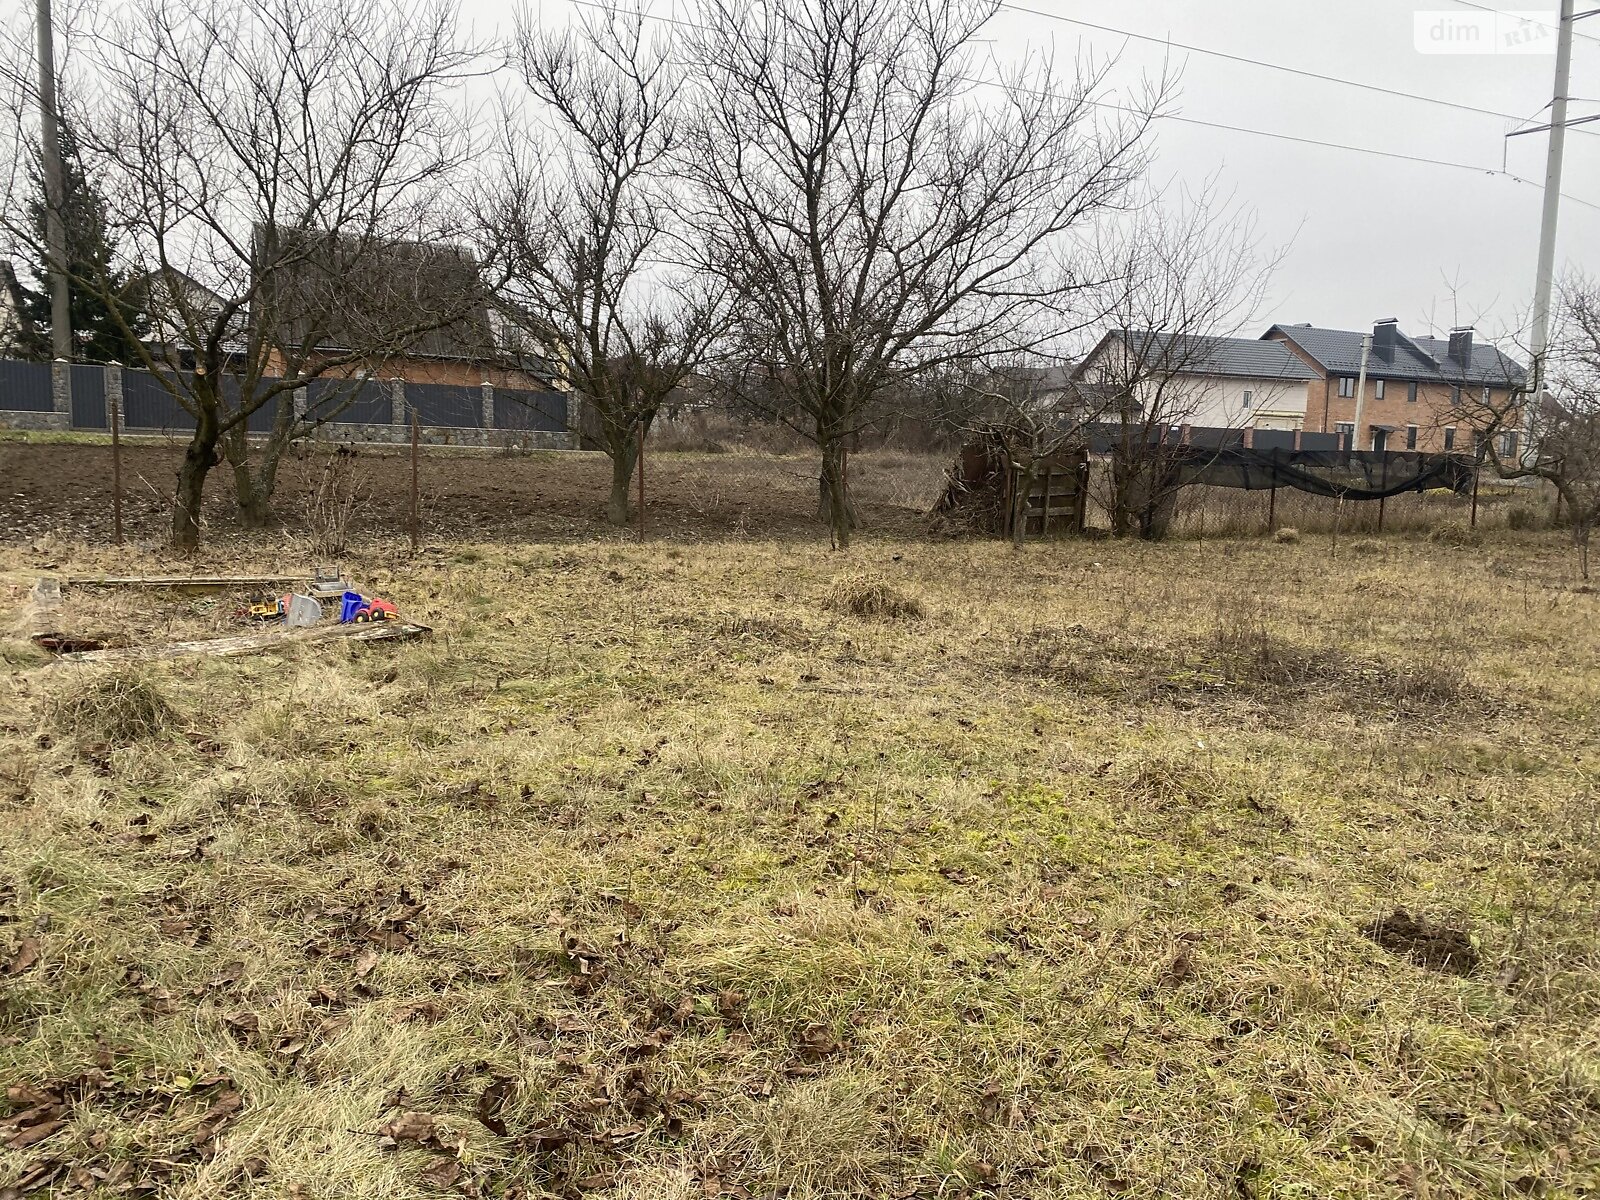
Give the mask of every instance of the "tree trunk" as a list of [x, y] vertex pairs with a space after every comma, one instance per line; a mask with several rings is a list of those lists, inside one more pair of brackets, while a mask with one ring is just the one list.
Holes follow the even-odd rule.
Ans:
[[819, 479], [819, 495], [818, 518], [830, 525], [832, 541], [836, 549], [845, 550], [849, 548], [852, 532], [859, 522], [853, 502], [849, 495], [847, 479], [845, 473], [844, 448], [841, 441], [831, 440], [822, 446], [822, 470]]
[[630, 487], [637, 455], [637, 441], [624, 435], [619, 442], [615, 438], [609, 448], [612, 470], [611, 488], [607, 506], [607, 519], [610, 524], [619, 527], [626, 526], [630, 519]]
[[1139, 470], [1125, 454], [1113, 457], [1111, 476], [1111, 509], [1110, 513], [1113, 535], [1118, 538], [1132, 537], [1136, 530], [1136, 515], [1139, 509], [1138, 498]]
[[170, 533], [170, 544], [172, 549], [184, 552], [193, 552], [199, 546], [201, 510], [206, 476], [217, 461], [216, 449], [218, 436], [214, 417], [203, 413], [179, 466]]
[[225, 454], [233, 469], [236, 507], [241, 526], [253, 529], [265, 528], [275, 523], [272, 501], [275, 493], [277, 472], [283, 456], [293, 441], [296, 423], [292, 393], [282, 393], [279, 398], [273, 426], [260, 449], [257, 466], [251, 469], [248, 422], [241, 422], [222, 439]]
[[248, 458], [232, 462], [234, 475], [235, 495], [238, 518], [242, 527], [252, 529], [265, 528], [273, 523], [274, 515], [271, 504], [272, 487], [264, 464], [260, 475], [253, 474]]

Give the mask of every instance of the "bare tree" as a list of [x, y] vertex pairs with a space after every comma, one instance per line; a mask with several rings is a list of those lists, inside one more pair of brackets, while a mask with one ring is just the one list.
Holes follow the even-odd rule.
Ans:
[[[1162, 537], [1174, 513], [1181, 479], [1176, 469], [1182, 428], [1204, 414], [1220, 422], [1243, 422], [1243, 413], [1230, 412], [1216, 361], [1222, 338], [1237, 336], [1258, 314], [1281, 252], [1262, 252], [1252, 215], [1235, 208], [1210, 182], [1192, 196], [1151, 198], [1130, 220], [1107, 229], [1098, 251], [1112, 281], [1103, 289], [1100, 307], [1108, 330], [1075, 371], [1080, 407], [1096, 414], [1111, 442], [1111, 468], [1100, 497], [1117, 536]], [[1277, 385], [1271, 378], [1261, 380], [1257, 399], [1264, 402]]]
[[1578, 274], [1564, 279], [1542, 375], [1546, 385], [1541, 395], [1515, 390], [1520, 380], [1508, 379], [1506, 388], [1473, 389], [1464, 399], [1463, 419], [1478, 429], [1478, 453], [1505, 479], [1541, 479], [1553, 485], [1566, 512], [1583, 579], [1590, 578], [1589, 547], [1593, 530], [1600, 521], [1600, 283]]
[[1029, 330], [1044, 313], [1066, 309], [1086, 280], [1068, 261], [1068, 241], [1121, 202], [1146, 165], [1148, 125], [1166, 90], [1148, 86], [1121, 106], [1101, 106], [1108, 64], [1080, 63], [1068, 79], [1037, 58], [1010, 69], [992, 89], [979, 82], [974, 39], [999, 6], [992, 0], [706, 0], [694, 42], [697, 121], [682, 168], [700, 187], [711, 269], [738, 293], [740, 357], [757, 377], [749, 390], [771, 396], [775, 415], [800, 427], [820, 448], [819, 508], [837, 547], [848, 547], [854, 519], [842, 463], [845, 443], [872, 416], [874, 398], [919, 374], [1033, 343]]
[[630, 484], [640, 444], [662, 405], [704, 358], [726, 320], [725, 287], [682, 267], [685, 229], [678, 215], [684, 204], [671, 188], [671, 163], [681, 139], [678, 97], [684, 83], [664, 40], [647, 37], [641, 11], [610, 10], [584, 15], [571, 32], [540, 32], [526, 15], [520, 21], [513, 61], [545, 124], [554, 127], [556, 145], [544, 156], [519, 154], [522, 130], [512, 128], [509, 183], [495, 223], [508, 232], [515, 255], [510, 287], [518, 300], [552, 320], [560, 330], [562, 369], [593, 415], [613, 467], [607, 518], [618, 526], [628, 522]]
[[[456, 86], [473, 61], [457, 42], [450, 5], [407, 6], [391, 0], [131, 0], [75, 34], [65, 109], [88, 172], [99, 180], [132, 263], [142, 269], [152, 304], [152, 335], [134, 341], [139, 359], [196, 422], [177, 477], [170, 539], [180, 549], [197, 545], [204, 481], [227, 447], [245, 520], [265, 519], [281, 450], [305, 425], [294, 412], [293, 395], [317, 377], [351, 375], [409, 347], [422, 333], [457, 320], [473, 300], [459, 295], [440, 305], [419, 305], [407, 271], [431, 260], [415, 255], [391, 272], [395, 246], [437, 242], [450, 228], [441, 218], [440, 189], [464, 160], [468, 144]], [[245, 432], [252, 416], [278, 402], [265, 460], [252, 472]], [[72, 287], [108, 293], [115, 279], [84, 272]]]

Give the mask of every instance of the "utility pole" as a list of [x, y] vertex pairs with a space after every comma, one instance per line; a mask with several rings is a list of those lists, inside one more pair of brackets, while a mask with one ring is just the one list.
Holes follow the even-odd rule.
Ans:
[[1536, 396], [1542, 390], [1544, 361], [1548, 345], [1549, 322], [1566, 127], [1572, 44], [1575, 21], [1573, 0], [1561, 0], [1556, 58], [1554, 90], [1552, 102], [1532, 329], [1532, 389]]
[[1373, 334], [1369, 333], [1363, 336], [1353, 418], [1353, 426], [1350, 450], [1361, 450], [1362, 435], [1361, 431], [1364, 408], [1364, 395], [1369, 357], [1373, 341]]
[[64, 221], [65, 183], [60, 145], [52, 24], [51, 0], [36, 0], [43, 180], [45, 185], [47, 254], [50, 266], [52, 353], [55, 360], [71, 362], [73, 354], [68, 276], [67, 238]]

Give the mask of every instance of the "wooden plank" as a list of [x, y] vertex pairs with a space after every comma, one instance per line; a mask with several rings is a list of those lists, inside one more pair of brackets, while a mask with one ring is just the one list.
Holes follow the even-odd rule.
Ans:
[[200, 591], [218, 591], [238, 588], [263, 587], [306, 582], [312, 578], [310, 572], [294, 574], [251, 576], [103, 577], [72, 578], [65, 582], [66, 587], [123, 588], [142, 588], [160, 590]]
[[337, 641], [362, 643], [420, 638], [431, 634], [432, 628], [412, 621], [383, 621], [368, 623], [331, 624], [303, 629], [280, 629], [259, 633], [149, 647], [130, 647], [61, 655], [62, 662], [97, 662], [148, 661], [190, 656], [232, 657], [289, 649], [299, 646]]

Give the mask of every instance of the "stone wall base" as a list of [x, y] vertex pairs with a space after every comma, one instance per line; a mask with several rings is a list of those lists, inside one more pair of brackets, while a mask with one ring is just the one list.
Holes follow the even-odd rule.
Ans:
[[11, 410], [0, 410], [0, 429], [39, 431], [71, 431], [70, 413]]

